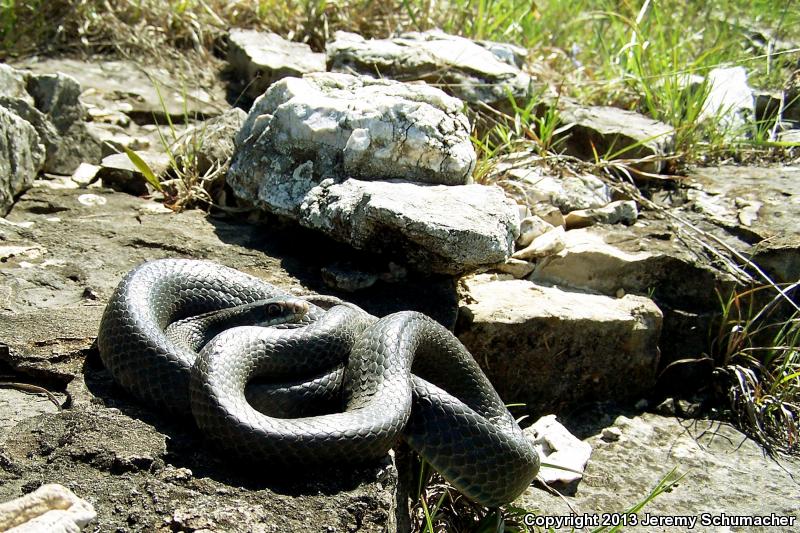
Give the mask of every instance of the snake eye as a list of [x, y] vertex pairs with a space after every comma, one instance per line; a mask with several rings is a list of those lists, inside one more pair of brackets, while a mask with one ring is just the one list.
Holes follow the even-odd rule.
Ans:
[[269, 304], [266, 309], [267, 316], [270, 317], [275, 317], [279, 316], [282, 312], [282, 308], [280, 305], [276, 304], [272, 303], [274, 304]]

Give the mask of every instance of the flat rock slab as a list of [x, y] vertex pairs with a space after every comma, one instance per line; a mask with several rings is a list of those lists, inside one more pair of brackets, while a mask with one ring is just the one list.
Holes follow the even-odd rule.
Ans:
[[688, 190], [688, 198], [695, 210], [700, 211], [713, 223], [744, 241], [737, 249], [749, 256], [779, 282], [791, 283], [800, 278], [800, 196], [800, 167], [794, 166], [772, 167], [750, 167], [722, 166], [696, 169], [689, 173], [689, 178], [696, 188]]
[[424, 32], [410, 32], [391, 39], [368, 40], [356, 34], [345, 32], [336, 32], [333, 42], [329, 43], [326, 49], [329, 71], [355, 73], [389, 78], [404, 81], [423, 80], [461, 99], [471, 103], [483, 102], [488, 104], [507, 103], [509, 93], [515, 98], [524, 100], [530, 92], [531, 77], [519, 69], [525, 53], [513, 45], [470, 40], [462, 37], [446, 34], [438, 29]]
[[613, 296], [621, 292], [652, 295], [658, 301], [686, 310], [707, 310], [718, 305], [716, 289], [733, 286], [733, 279], [712, 266], [711, 259], [700, 248], [688, 246], [678, 227], [661, 220], [646, 220], [633, 226], [593, 227], [574, 229], [564, 233], [565, 248], [561, 253], [547, 257], [538, 263], [531, 278], [534, 281], [591, 291]]
[[22, 421], [46, 413], [58, 413], [58, 407], [45, 395], [15, 389], [10, 387], [0, 386], [0, 412], [3, 416], [0, 419], [0, 429], [3, 433]]
[[[688, 516], [697, 518], [698, 522], [692, 530], [686, 526], [657, 525], [624, 527], [624, 531], [643, 532], [682, 532], [690, 530], [718, 533], [733, 531], [763, 532], [794, 531], [800, 523], [800, 511], [796, 503], [800, 498], [800, 486], [797, 481], [800, 471], [800, 462], [783, 458], [776, 460], [768, 457], [758, 445], [734, 428], [724, 423], [708, 420], [682, 420], [646, 413], [609, 419], [605, 422], [619, 431], [619, 440], [610, 443], [597, 433], [584, 440], [592, 446], [592, 456], [575, 496], [566, 498], [578, 514], [624, 513], [627, 509], [645, 499], [657, 482], [674, 468], [687, 475], [672, 491], [661, 495], [645, 506], [638, 516], [640, 521], [650, 517]], [[702, 512], [719, 518], [724, 514], [733, 517], [774, 514], [794, 518], [794, 527], [774, 527], [703, 525], [699, 522]], [[561, 499], [539, 490], [530, 490], [515, 503], [525, 508], [537, 510], [537, 514], [555, 516], [573, 513]], [[555, 531], [572, 531], [568, 526]]]
[[536, 415], [559, 412], [588, 401], [628, 398], [635, 399], [648, 393], [655, 381], [658, 362], [657, 344], [660, 336], [662, 313], [648, 298], [628, 295], [622, 298], [564, 291], [523, 280], [496, 280], [487, 274], [464, 279], [462, 300], [456, 334], [475, 357], [506, 403], [524, 402], [527, 411]]
[[81, 101], [90, 108], [124, 113], [137, 123], [152, 123], [154, 118], [163, 123], [168, 115], [174, 121], [183, 122], [187, 114], [190, 119], [214, 117], [230, 107], [225, 101], [225, 89], [221, 82], [204, 88], [194, 80], [183, 80], [165, 68], [153, 67], [144, 67], [132, 61], [123, 60], [107, 61], [86, 61], [74, 59], [53, 59], [29, 59], [13, 66], [28, 69], [38, 74], [64, 73], [76, 79], [82, 87]]
[[516, 209], [499, 188], [479, 185], [443, 186], [426, 186], [400, 181], [384, 182], [349, 179], [340, 184], [322, 184], [309, 191], [300, 209], [299, 221], [302, 225], [319, 230], [359, 249], [385, 253], [398, 260], [407, 262], [421, 270], [449, 274], [457, 274], [508, 259], [518, 234]]
[[562, 124], [572, 126], [558, 136], [565, 139], [565, 146], [567, 153], [588, 161], [594, 161], [596, 156], [606, 159], [636, 160], [650, 158], [632, 165], [646, 171], [658, 173], [663, 167], [663, 162], [657, 158], [669, 154], [674, 140], [674, 129], [668, 125], [635, 112], [607, 106], [582, 106], [569, 102], [563, 102], [559, 117]]
[[325, 54], [313, 52], [308, 44], [289, 41], [274, 33], [236, 28], [232, 28], [229, 33], [228, 55], [227, 59], [234, 74], [246, 88], [246, 94], [254, 99], [261, 95], [271, 84], [285, 77], [299, 77], [306, 73], [326, 71]]

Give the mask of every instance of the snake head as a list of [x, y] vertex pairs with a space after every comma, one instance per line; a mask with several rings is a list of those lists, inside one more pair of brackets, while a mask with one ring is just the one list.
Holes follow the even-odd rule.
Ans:
[[257, 326], [270, 326], [300, 322], [310, 310], [310, 304], [302, 299], [288, 297], [279, 297], [252, 303], [248, 314]]

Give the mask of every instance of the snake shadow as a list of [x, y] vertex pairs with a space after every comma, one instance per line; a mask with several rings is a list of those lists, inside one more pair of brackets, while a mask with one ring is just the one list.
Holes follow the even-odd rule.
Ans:
[[[337, 242], [319, 233], [270, 216], [265, 221], [252, 223], [227, 216], [223, 217], [211, 215], [207, 218], [220, 240], [228, 244], [252, 250], [278, 260], [281, 268], [313, 292], [335, 296], [358, 305], [368, 312], [379, 317], [395, 312], [407, 310], [419, 311], [433, 318], [452, 331], [455, 325], [458, 308], [456, 280], [453, 276], [419, 273], [407, 268], [404, 275], [395, 276], [390, 282], [379, 278], [372, 286], [350, 292], [335, 289], [325, 282], [325, 275], [331, 271], [378, 276], [386, 275], [390, 268], [389, 264], [393, 258], [357, 250], [345, 244]], [[393, 259], [402, 264], [402, 257]]]
[[205, 439], [189, 415], [184, 419], [174, 417], [145, 406], [119, 386], [104, 367], [97, 351], [93, 348], [84, 362], [83, 373], [86, 386], [92, 396], [92, 409], [115, 408], [124, 416], [141, 421], [166, 437], [166, 454], [162, 457], [165, 463], [174, 467], [191, 469], [193, 478], [207, 478], [225, 485], [250, 490], [268, 490], [275, 493], [291, 496], [333, 495], [343, 492], [355, 490], [360, 486], [382, 480], [390, 464], [390, 458], [371, 464], [333, 465], [327, 467], [296, 465], [289, 467], [279, 467], [267, 464], [258, 465], [238, 460], [213, 446]]

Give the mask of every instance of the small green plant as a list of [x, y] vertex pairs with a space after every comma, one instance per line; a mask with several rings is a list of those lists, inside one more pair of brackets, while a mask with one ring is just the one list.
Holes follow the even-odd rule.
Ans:
[[[425, 463], [419, 460], [419, 474], [416, 498], [412, 510], [412, 531], [424, 533], [531, 533], [545, 531], [552, 531], [526, 524], [526, 516], [547, 514], [535, 509], [527, 509], [510, 504], [497, 508], [487, 508], [470, 501], [454, 489]], [[684, 477], [674, 468], [656, 483], [652, 490], [639, 501], [624, 511], [624, 515], [634, 515], [659, 496], [674, 489]], [[623, 530], [621, 526], [597, 527], [591, 533], [614, 532]]]
[[773, 288], [769, 285], [734, 293], [728, 299], [720, 299], [722, 314], [719, 328], [712, 344], [712, 354], [717, 366], [716, 375], [724, 397], [728, 402], [733, 419], [741, 428], [769, 450], [791, 453], [800, 453], [800, 312], [789, 297], [799, 287], [797, 283], [784, 288], [783, 293], [767, 299]]

